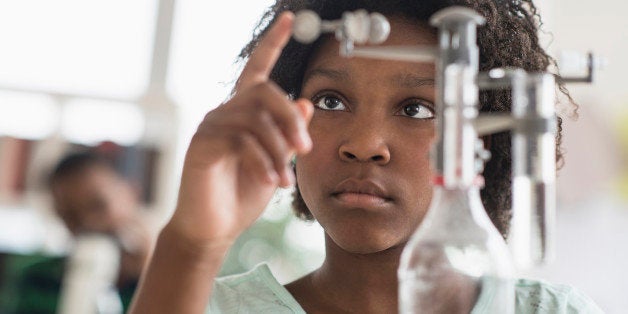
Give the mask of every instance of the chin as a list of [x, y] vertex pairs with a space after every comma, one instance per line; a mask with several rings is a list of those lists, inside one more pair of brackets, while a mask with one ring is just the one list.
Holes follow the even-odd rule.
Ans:
[[398, 248], [403, 248], [409, 236], [405, 236], [406, 232], [403, 232], [404, 236], [399, 230], [376, 230], [371, 226], [360, 226], [352, 225], [350, 226], [342, 226], [337, 232], [327, 231], [326, 236], [326, 241], [333, 241], [333, 244], [346, 252], [353, 254], [374, 254], [394, 250]]

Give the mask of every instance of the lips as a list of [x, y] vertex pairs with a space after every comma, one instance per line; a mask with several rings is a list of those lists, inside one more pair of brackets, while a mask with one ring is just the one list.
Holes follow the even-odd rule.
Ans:
[[351, 178], [343, 181], [337, 185], [332, 194], [333, 197], [339, 202], [348, 207], [361, 208], [378, 208], [388, 204], [392, 201], [389, 193], [382, 187], [374, 181], [370, 180], [362, 180]]

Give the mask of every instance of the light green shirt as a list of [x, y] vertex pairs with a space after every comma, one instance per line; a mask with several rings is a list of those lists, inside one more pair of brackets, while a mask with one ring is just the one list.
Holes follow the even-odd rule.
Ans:
[[[266, 264], [260, 264], [247, 273], [220, 278], [215, 281], [212, 297], [207, 312], [212, 314], [267, 313], [279, 314], [288, 313], [306, 314], [304, 310], [292, 296], [275, 278]], [[569, 286], [552, 284], [540, 281], [520, 279], [516, 284], [516, 314], [573, 314], [578, 313], [595, 314], [603, 312], [589, 297]]]

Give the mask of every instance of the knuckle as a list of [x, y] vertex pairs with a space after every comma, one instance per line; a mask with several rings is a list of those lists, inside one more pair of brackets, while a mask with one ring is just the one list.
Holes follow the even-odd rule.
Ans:
[[271, 114], [266, 110], [261, 110], [255, 115], [258, 122], [254, 126], [263, 130], [268, 129], [269, 129], [273, 126], [274, 122], [274, 121]]
[[248, 147], [251, 143], [252, 139], [250, 135], [244, 132], [237, 132], [230, 135], [228, 141], [229, 139], [229, 144], [230, 146], [233, 151], [241, 151]]
[[198, 127], [196, 131], [192, 137], [192, 141], [203, 141], [211, 138], [215, 135], [215, 131], [213, 125], [210, 123], [202, 122]]
[[253, 126], [257, 131], [267, 135], [267, 137], [271, 140], [271, 144], [281, 149], [285, 148], [285, 144], [282, 140], [281, 134], [279, 126], [270, 113], [266, 110], [260, 110], [256, 115], [257, 122]]
[[251, 88], [251, 90], [257, 94], [265, 94], [271, 91], [271, 86], [270, 82], [266, 81], [262, 81], [254, 84]]

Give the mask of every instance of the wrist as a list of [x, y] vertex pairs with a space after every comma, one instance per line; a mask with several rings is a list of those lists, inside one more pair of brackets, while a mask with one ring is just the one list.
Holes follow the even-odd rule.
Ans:
[[213, 282], [219, 271], [232, 241], [196, 241], [180, 233], [178, 229], [169, 224], [160, 232], [150, 263], [145, 269], [140, 285], [135, 294], [133, 304], [129, 313], [202, 313], [207, 306], [208, 297], [211, 293]]
[[167, 248], [173, 253], [189, 261], [195, 261], [212, 264], [218, 261], [222, 261], [235, 240], [227, 238], [223, 239], [213, 239], [209, 240], [203, 239], [197, 239], [190, 237], [179, 227], [169, 222], [162, 230], [159, 235], [157, 246]]

